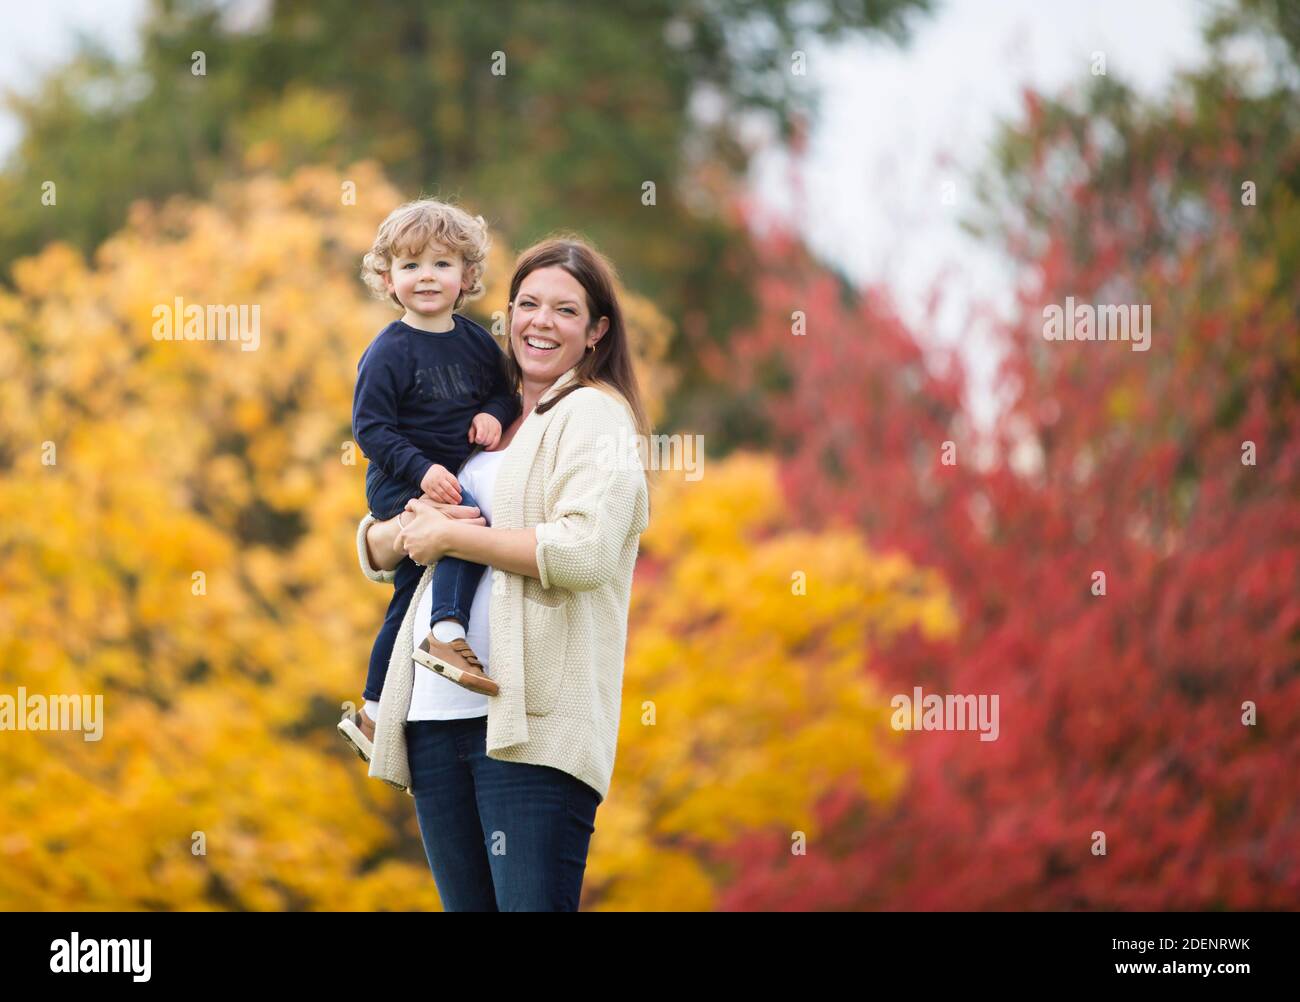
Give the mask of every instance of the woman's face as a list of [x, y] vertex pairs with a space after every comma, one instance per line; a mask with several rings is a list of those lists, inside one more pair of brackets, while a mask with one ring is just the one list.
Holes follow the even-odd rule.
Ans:
[[580, 283], [562, 268], [551, 266], [534, 270], [525, 277], [511, 306], [511, 340], [513, 352], [525, 377], [533, 381], [549, 384], [580, 361], [588, 345], [597, 342], [608, 329], [608, 318], [600, 317], [593, 329], [585, 291]]

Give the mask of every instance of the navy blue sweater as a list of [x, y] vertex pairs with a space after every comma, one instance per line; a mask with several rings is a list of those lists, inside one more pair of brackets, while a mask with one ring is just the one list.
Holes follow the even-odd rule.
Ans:
[[446, 333], [423, 332], [397, 319], [377, 335], [359, 359], [352, 420], [354, 438], [370, 461], [366, 490], [373, 512], [377, 496], [389, 499], [382, 507], [390, 507], [394, 497], [419, 495], [420, 480], [432, 464], [439, 463], [455, 474], [474, 447], [467, 437], [473, 416], [483, 411], [495, 416], [505, 431], [520, 413], [518, 397], [507, 384], [504, 354], [487, 330], [462, 315], [453, 314], [454, 328]]

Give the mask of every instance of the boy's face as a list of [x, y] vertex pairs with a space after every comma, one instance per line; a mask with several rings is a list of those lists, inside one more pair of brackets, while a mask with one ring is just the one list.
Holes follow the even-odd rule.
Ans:
[[468, 286], [466, 271], [462, 255], [434, 242], [426, 247], [418, 257], [404, 256], [410, 252], [394, 256], [390, 269], [385, 275], [386, 286], [408, 312], [427, 318], [449, 315], [452, 311], [457, 298]]

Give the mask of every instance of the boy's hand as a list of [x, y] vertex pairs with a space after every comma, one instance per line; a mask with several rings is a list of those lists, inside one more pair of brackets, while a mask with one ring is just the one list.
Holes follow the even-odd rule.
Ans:
[[499, 420], [492, 415], [485, 412], [474, 415], [468, 435], [469, 441], [480, 444], [490, 450], [496, 446], [502, 434], [502, 428]]
[[451, 504], [459, 504], [461, 497], [460, 489], [456, 477], [440, 464], [432, 464], [420, 482], [421, 491], [440, 502]]

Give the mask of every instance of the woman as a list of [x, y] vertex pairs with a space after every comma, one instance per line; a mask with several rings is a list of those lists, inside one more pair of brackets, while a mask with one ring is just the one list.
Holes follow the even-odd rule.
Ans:
[[380, 701], [370, 774], [413, 794], [425, 849], [445, 910], [577, 910], [595, 811], [607, 793], [615, 758], [631, 580], [641, 534], [648, 524], [649, 502], [645, 474], [625, 444], [648, 432], [612, 271], [605, 259], [578, 240], [547, 240], [520, 255], [510, 286], [507, 370], [523, 401], [522, 413], [491, 453], [477, 451], [461, 468], [486, 514], [420, 499], [387, 523], [363, 518], [358, 538], [362, 569], [377, 581], [406, 554], [425, 565], [449, 555], [488, 566], [470, 612], [470, 643], [499, 689], [494, 697], [469, 691], [412, 662], [431, 573], [426, 571], [407, 610]]

